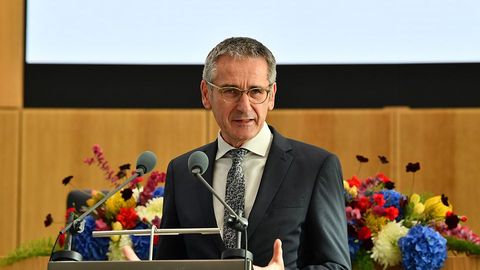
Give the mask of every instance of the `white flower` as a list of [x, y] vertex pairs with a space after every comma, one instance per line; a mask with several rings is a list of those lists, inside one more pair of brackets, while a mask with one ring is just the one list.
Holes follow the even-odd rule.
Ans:
[[163, 201], [163, 197], [159, 197], [151, 199], [147, 202], [146, 206], [137, 206], [135, 210], [141, 220], [146, 220], [149, 222], [153, 222], [151, 221], [155, 219], [156, 215], [158, 218], [162, 218]]
[[143, 192], [143, 186], [139, 187], [141, 188], [136, 188], [132, 189], [132, 195], [134, 198], [137, 203], [139, 201], [140, 193]]
[[388, 267], [394, 266], [399, 264], [401, 260], [401, 252], [398, 246], [398, 240], [404, 236], [408, 233], [408, 229], [402, 225], [402, 221], [398, 223], [394, 221], [386, 224], [378, 234], [376, 237], [372, 237], [374, 245], [372, 249], [371, 257], [385, 269]]

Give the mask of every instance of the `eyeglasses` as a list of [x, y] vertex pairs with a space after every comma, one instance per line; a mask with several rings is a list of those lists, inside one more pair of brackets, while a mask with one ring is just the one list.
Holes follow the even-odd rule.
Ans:
[[220, 87], [208, 81], [205, 82], [212, 87], [216, 88], [220, 93], [225, 102], [230, 103], [235, 103], [239, 101], [244, 93], [249, 97], [249, 101], [254, 104], [260, 104], [266, 101], [271, 90], [273, 83], [269, 85], [267, 89], [265, 88], [257, 87], [246, 90], [231, 86]]

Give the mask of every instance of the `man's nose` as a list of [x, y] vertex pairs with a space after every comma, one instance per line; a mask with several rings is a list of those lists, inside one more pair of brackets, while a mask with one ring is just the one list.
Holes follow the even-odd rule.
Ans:
[[247, 96], [247, 92], [243, 92], [239, 99], [237, 103], [237, 106], [238, 110], [243, 111], [247, 111], [251, 108], [251, 104], [248, 94]]

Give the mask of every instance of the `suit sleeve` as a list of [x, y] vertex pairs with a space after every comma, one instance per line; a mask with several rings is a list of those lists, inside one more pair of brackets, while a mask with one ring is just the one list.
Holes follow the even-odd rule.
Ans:
[[[161, 224], [160, 228], [180, 228], [176, 209], [175, 198], [175, 190], [174, 169], [173, 161], [171, 161], [168, 166], [165, 185], [163, 212]], [[157, 251], [155, 259], [161, 260], [174, 259], [187, 259], [187, 256], [183, 236], [160, 236], [157, 247]]]
[[347, 225], [345, 211], [345, 200], [342, 175], [340, 163], [338, 159], [335, 155], [331, 155], [326, 158], [319, 171], [312, 197], [307, 220], [307, 230], [308, 254], [305, 263], [304, 269], [351, 269], [349, 253], [347, 230]]

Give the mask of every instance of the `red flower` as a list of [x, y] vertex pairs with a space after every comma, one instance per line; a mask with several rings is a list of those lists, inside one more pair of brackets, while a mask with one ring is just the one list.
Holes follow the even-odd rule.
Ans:
[[127, 229], [131, 229], [135, 227], [137, 223], [138, 219], [138, 216], [133, 208], [121, 208], [119, 213], [117, 215], [116, 219], [122, 224], [123, 228]]
[[370, 209], [371, 203], [367, 197], [361, 197], [357, 204], [358, 208], [363, 212], [365, 212], [369, 207]]
[[377, 205], [379, 206], [383, 206], [385, 203], [384, 195], [379, 193], [377, 193], [373, 195], [374, 200]]
[[392, 222], [399, 214], [399, 210], [396, 208], [392, 206], [385, 209], [385, 211], [386, 217], [390, 219]]
[[370, 238], [371, 236], [371, 232], [369, 228], [365, 226], [363, 226], [358, 232], [358, 236], [359, 240], [365, 240]]
[[[65, 243], [66, 235], [64, 232], [62, 235], [61, 233], [58, 240], [60, 247], [63, 247]], [[63, 227], [62, 228], [63, 230]]]
[[386, 176], [382, 173], [378, 173], [376, 177], [382, 181], [384, 183], [390, 182], [391, 180]]
[[350, 187], [356, 186], [358, 188], [360, 187], [361, 183], [357, 176], [353, 176], [353, 177], [347, 180], [347, 184], [348, 183]]
[[68, 221], [68, 216], [69, 218], [70, 213], [75, 213], [76, 209], [73, 207], [69, 207], [71, 208], [67, 208], [65, 216], [65, 220]]

